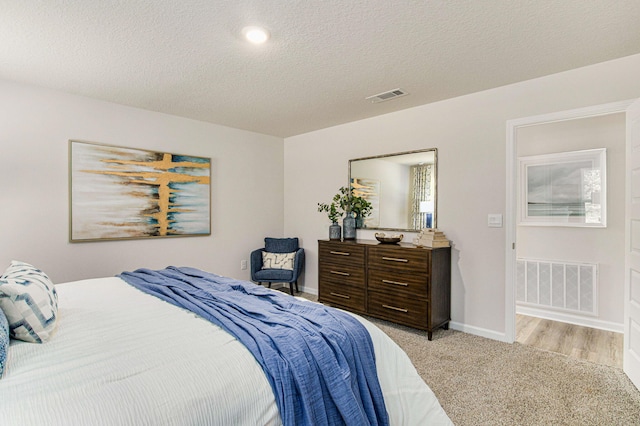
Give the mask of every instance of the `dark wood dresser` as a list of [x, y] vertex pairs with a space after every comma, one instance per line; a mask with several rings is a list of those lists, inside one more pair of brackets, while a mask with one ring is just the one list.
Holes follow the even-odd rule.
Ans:
[[447, 330], [450, 319], [450, 304], [451, 248], [421, 248], [408, 243], [392, 244], [382, 244], [373, 240], [338, 241], [328, 240], [319, 240], [319, 301], [333, 306], [427, 331], [429, 340], [431, 340], [433, 331], [441, 327]]

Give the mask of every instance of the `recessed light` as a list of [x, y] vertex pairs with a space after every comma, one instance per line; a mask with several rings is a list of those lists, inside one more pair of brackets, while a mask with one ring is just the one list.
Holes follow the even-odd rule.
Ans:
[[261, 27], [253, 26], [250, 26], [243, 28], [242, 33], [246, 39], [252, 43], [257, 44], [261, 44], [265, 42], [269, 39], [269, 32], [265, 29]]

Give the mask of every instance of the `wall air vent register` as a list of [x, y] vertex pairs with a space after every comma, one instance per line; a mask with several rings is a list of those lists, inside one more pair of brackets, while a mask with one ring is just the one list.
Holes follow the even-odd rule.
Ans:
[[377, 103], [389, 100], [408, 95], [408, 93], [402, 89], [399, 88], [388, 91], [370, 96], [364, 99], [371, 101], [373, 103]]

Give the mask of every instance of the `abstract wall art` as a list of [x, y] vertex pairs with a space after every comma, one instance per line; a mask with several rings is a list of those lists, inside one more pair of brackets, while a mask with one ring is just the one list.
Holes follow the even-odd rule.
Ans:
[[207, 158], [128, 148], [69, 140], [70, 242], [186, 236], [203, 236], [211, 234], [210, 204], [211, 196], [210, 188], [211, 160]]

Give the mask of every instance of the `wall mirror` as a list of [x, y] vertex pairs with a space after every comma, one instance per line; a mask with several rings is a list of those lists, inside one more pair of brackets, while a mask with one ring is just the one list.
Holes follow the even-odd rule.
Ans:
[[426, 227], [435, 228], [437, 219], [437, 148], [362, 158], [349, 160], [349, 181], [355, 195], [363, 197], [372, 203], [372, 212], [363, 222], [362, 229], [409, 231], [418, 231]]

